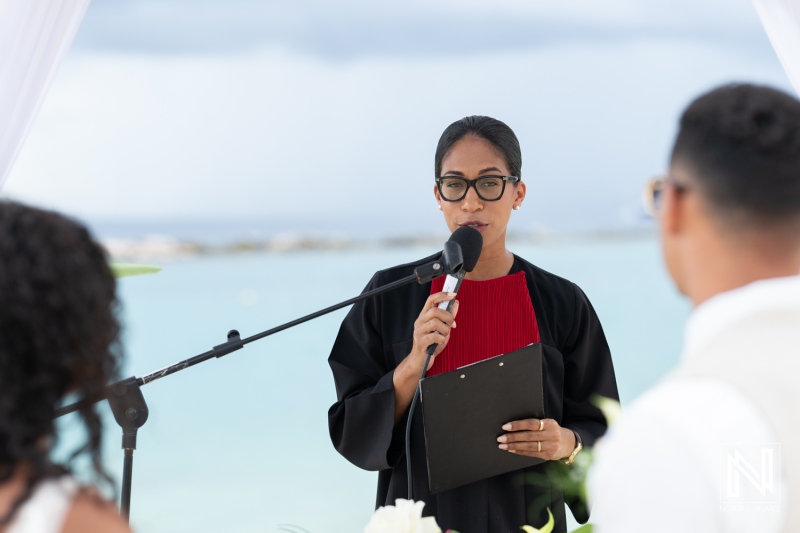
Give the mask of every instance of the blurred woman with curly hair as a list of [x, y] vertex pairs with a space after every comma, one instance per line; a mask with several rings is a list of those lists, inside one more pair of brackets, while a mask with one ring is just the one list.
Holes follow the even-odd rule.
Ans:
[[115, 315], [117, 304], [114, 279], [103, 251], [83, 226], [58, 214], [10, 202], [0, 202], [0, 533], [49, 532], [113, 533], [130, 531], [112, 504], [102, 499], [95, 489], [79, 486], [70, 474], [69, 463], [79, 456], [88, 456], [97, 481], [107, 484], [111, 481], [101, 464], [101, 420], [93, 404], [82, 405], [79, 414], [87, 438], [73, 453], [69, 462], [63, 466], [53, 463], [50, 457], [56, 441], [55, 409], [67, 394], [94, 399], [102, 394], [107, 384], [116, 377], [120, 362], [119, 324]]

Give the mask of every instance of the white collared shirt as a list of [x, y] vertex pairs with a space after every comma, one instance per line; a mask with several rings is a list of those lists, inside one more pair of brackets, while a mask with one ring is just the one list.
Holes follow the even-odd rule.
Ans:
[[[593, 506], [592, 519], [597, 531], [611, 533], [672, 532], [779, 533], [786, 511], [780, 506], [777, 511], [733, 511], [722, 506], [720, 495], [720, 450], [723, 443], [771, 443], [776, 441], [775, 434], [756, 405], [737, 389], [722, 380], [708, 377], [674, 377], [657, 385], [632, 403], [596, 447], [596, 459], [589, 476], [589, 494]], [[798, 308], [800, 304], [800, 275], [759, 281], [713, 297], [693, 310], [686, 327], [682, 361], [689, 360], [705, 348], [723, 330], [754, 311]], [[786, 485], [781, 482], [781, 490], [786, 502]]]

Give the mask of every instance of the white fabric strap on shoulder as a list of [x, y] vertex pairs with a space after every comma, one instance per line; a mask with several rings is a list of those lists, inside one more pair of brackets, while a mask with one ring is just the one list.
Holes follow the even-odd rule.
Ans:
[[22, 506], [6, 533], [60, 533], [62, 529], [73, 500], [79, 489], [78, 485], [70, 476], [62, 476], [61, 478], [45, 480], [38, 485], [29, 499]]

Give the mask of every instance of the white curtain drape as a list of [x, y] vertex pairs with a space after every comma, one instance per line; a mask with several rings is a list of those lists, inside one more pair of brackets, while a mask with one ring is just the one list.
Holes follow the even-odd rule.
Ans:
[[770, 41], [796, 92], [800, 95], [800, 0], [752, 0]]
[[84, 16], [89, 0], [0, 0], [0, 187], [1, 189], [14, 163], [53, 79], [57, 68], [69, 47]]

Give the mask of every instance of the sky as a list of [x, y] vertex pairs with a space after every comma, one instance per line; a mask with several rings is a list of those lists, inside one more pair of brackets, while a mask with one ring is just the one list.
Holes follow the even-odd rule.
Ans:
[[696, 95], [722, 83], [745, 80], [792, 90], [749, 0], [610, 0], [606, 1], [414, 0], [393, 3], [356, 0], [94, 0], [1, 195], [61, 210], [90, 221], [253, 221], [334, 231], [369, 227], [388, 232], [414, 234], [444, 227], [433, 197], [433, 156], [438, 137], [448, 124], [470, 114], [489, 115], [508, 123], [520, 139], [528, 198], [511, 225], [516, 231], [633, 229], [647, 223], [640, 208], [640, 191], [647, 178], [664, 170], [680, 112]]

